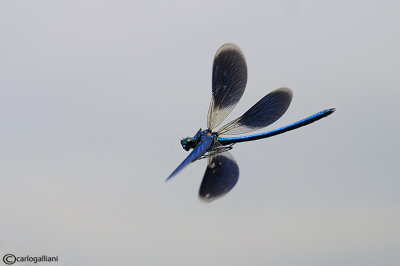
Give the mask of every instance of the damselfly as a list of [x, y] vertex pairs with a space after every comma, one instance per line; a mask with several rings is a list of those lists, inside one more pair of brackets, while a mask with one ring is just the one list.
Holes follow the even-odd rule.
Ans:
[[286, 111], [292, 101], [292, 91], [287, 88], [279, 88], [269, 93], [240, 117], [221, 127], [218, 131], [214, 131], [229, 114], [239, 101], [243, 94], [247, 83], [247, 67], [243, 54], [236, 45], [228, 43], [221, 46], [215, 56], [213, 64], [212, 81], [212, 97], [207, 118], [207, 130], [200, 129], [193, 137], [188, 137], [181, 140], [182, 147], [186, 150], [194, 149], [188, 156], [172, 173], [167, 179], [168, 180], [174, 176], [189, 164], [199, 159], [208, 158], [208, 164], [199, 191], [200, 198], [209, 201], [224, 195], [236, 185], [239, 175], [239, 168], [229, 151], [235, 143], [243, 142], [266, 138], [273, 136], [307, 125], [331, 114], [336, 110], [333, 108], [324, 110], [306, 118], [281, 128], [266, 132], [236, 137], [221, 137], [225, 135], [232, 135], [243, 134], [263, 128], [277, 121]]

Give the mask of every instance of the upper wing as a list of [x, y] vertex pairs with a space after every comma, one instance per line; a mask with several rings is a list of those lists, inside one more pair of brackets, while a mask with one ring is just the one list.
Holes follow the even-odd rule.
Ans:
[[247, 66], [243, 55], [240, 50], [236, 45], [228, 43], [221, 46], [215, 56], [213, 65], [212, 82], [212, 97], [208, 113], [207, 122], [207, 127], [211, 130], [218, 126], [232, 110], [239, 101], [243, 94], [247, 83]]
[[239, 168], [236, 162], [228, 151], [222, 153], [218, 153], [208, 158], [208, 164], [200, 187], [199, 194], [200, 198], [206, 201], [211, 201], [217, 198], [222, 196], [230, 191], [236, 184], [238, 180], [239, 176]]
[[258, 102], [245, 113], [240, 117], [232, 121], [221, 128], [218, 132], [218, 134], [229, 134], [227, 135], [241, 134], [257, 130], [267, 126], [273, 123], [281, 117], [285, 113], [289, 106], [291, 102], [292, 98], [292, 91], [288, 88], [280, 88], [275, 90], [268, 94]]
[[187, 157], [171, 174], [166, 180], [167, 181], [175, 175], [190, 163], [194, 162], [206, 153], [212, 142], [213, 138], [208, 136], [204, 135], [202, 139], [194, 149]]

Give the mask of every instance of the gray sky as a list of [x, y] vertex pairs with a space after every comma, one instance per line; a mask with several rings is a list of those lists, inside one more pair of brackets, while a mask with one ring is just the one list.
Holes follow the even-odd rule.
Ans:
[[[0, 174], [0, 254], [13, 253], [17, 255], [58, 255], [61, 262], [53, 265], [312, 265], [399, 265], [400, 228], [399, 159], [399, 91], [400, 31], [399, 4], [395, 1], [243, 1], [204, 1], [189, 4], [185, 1], [97, 1], [2, 1], [0, 5]], [[211, 68], [215, 51], [225, 42], [234, 42], [242, 49], [247, 61], [249, 77], [245, 94], [226, 122], [240, 115], [271, 90], [285, 85], [294, 91], [293, 101], [287, 112], [271, 129], [293, 122], [327, 108], [336, 107], [337, 111], [331, 116], [304, 128], [270, 139], [236, 145], [231, 152], [240, 167], [239, 183], [227, 196], [210, 204], [199, 201], [197, 194], [207, 160], [198, 161], [164, 184], [165, 177], [188, 155], [179, 144], [180, 137], [192, 136], [200, 127], [204, 128], [211, 94]]]

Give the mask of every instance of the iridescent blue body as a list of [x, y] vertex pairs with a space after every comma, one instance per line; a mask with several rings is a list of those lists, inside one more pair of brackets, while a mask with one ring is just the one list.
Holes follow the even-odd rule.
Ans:
[[[208, 129], [202, 131], [201, 129], [196, 133], [194, 137], [190, 137], [182, 139], [181, 142], [183, 149], [188, 150], [195, 148], [198, 143], [199, 143], [203, 136], [208, 135], [213, 139], [223, 146], [230, 145], [242, 142], [254, 141], [255, 140], [262, 139], [278, 135], [298, 128], [309, 124], [329, 115], [335, 111], [335, 108], [331, 108], [322, 111], [296, 122], [280, 128], [266, 132], [256, 134], [237, 137], [218, 137], [218, 132], [212, 132]], [[212, 145], [207, 151], [213, 150]]]
[[194, 149], [186, 158], [171, 174], [167, 179], [168, 180], [174, 176], [190, 163], [203, 158], [208, 158], [208, 164], [199, 191], [200, 198], [207, 201], [213, 200], [226, 194], [236, 185], [239, 175], [239, 168], [229, 151], [233, 144], [267, 138], [307, 125], [331, 114], [336, 110], [333, 108], [324, 110], [306, 118], [278, 129], [256, 134], [233, 137], [222, 137], [226, 135], [232, 135], [243, 134], [261, 129], [275, 122], [286, 112], [292, 99], [292, 91], [287, 88], [280, 88], [271, 92], [264, 97], [240, 117], [223, 126], [217, 132], [212, 129], [218, 127], [236, 105], [244, 93], [247, 80], [247, 69], [244, 57], [239, 48], [233, 44], [224, 44], [217, 52], [214, 59], [212, 81], [212, 97], [207, 118], [207, 129], [198, 131], [193, 137], [188, 137], [181, 140], [181, 146], [187, 151]]
[[331, 108], [317, 113], [311, 116], [296, 122], [280, 128], [266, 132], [261, 133], [252, 135], [236, 137], [220, 138], [218, 136], [217, 141], [223, 145], [227, 145], [237, 143], [250, 141], [267, 138], [281, 134], [298, 128], [309, 124], [329, 115], [335, 111], [335, 108]]

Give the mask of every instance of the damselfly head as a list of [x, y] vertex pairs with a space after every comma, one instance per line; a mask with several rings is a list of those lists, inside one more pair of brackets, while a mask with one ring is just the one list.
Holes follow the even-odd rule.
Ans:
[[180, 142], [184, 150], [185, 149], [187, 151], [191, 150], [190, 149], [195, 147], [195, 141], [194, 139], [190, 137], [185, 137], [187, 138], [182, 139]]
[[202, 136], [202, 132], [201, 127], [197, 132], [194, 137], [188, 137], [184, 138], [180, 141], [183, 148], [184, 149], [187, 151], [191, 150], [189, 149], [194, 149], [198, 143]]

